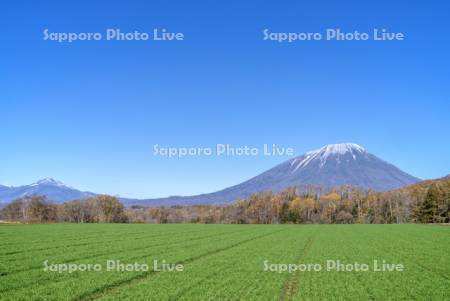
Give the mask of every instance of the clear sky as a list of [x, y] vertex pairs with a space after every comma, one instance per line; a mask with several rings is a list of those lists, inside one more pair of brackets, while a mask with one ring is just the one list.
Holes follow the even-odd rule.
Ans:
[[[30, 183], [45, 177], [53, 177], [79, 189], [128, 197], [154, 197], [211, 192], [241, 182], [289, 158], [287, 157], [210, 157], [166, 158], [153, 155], [153, 145], [207, 147], [222, 143], [260, 147], [264, 142], [294, 148], [297, 155], [330, 143], [351, 142], [358, 143], [377, 156], [420, 178], [436, 178], [450, 173], [450, 6], [447, 1], [422, 1], [329, 1], [202, 1], [70, 1], [10, 1], [2, 4], [0, 62], [0, 183], [17, 186]], [[98, 41], [63, 43], [42, 40], [45, 27], [52, 32], [103, 32], [108, 28], [119, 28], [123, 31], [151, 31], [155, 28], [184, 33], [186, 40], [174, 42], [140, 41]], [[375, 28], [405, 33], [405, 41], [306, 41], [288, 44], [262, 40], [265, 28], [273, 32], [322, 32], [328, 28], [340, 28], [344, 31], [370, 32]]]

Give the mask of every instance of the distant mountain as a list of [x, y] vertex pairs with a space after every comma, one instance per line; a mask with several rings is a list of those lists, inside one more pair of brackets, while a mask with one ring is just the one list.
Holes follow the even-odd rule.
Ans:
[[229, 202], [246, 197], [253, 193], [263, 191], [271, 191], [276, 192], [289, 187], [304, 187], [309, 184], [329, 188], [345, 185], [355, 186], [364, 189], [372, 189], [378, 191], [385, 191], [416, 183], [419, 179], [408, 174], [391, 164], [384, 161], [369, 153], [362, 147], [353, 143], [344, 143], [342, 144], [331, 144], [284, 162], [265, 172], [245, 182], [214, 193], [185, 197], [176, 196], [158, 199], [142, 200], [136, 203], [144, 205], [156, 206], [163, 205], [179, 205], [221, 203]]
[[[203, 204], [218, 204], [230, 202], [247, 197], [255, 192], [268, 191], [278, 192], [288, 187], [297, 187], [302, 188], [308, 185], [314, 185], [326, 188], [331, 188], [344, 185], [354, 186], [364, 189], [372, 189], [378, 191], [385, 191], [416, 183], [420, 180], [402, 171], [393, 165], [384, 161], [369, 153], [361, 146], [351, 143], [328, 145], [295, 158], [288, 160], [261, 174], [242, 183], [213, 193], [191, 196], [175, 196], [157, 199], [146, 199], [142, 200], [121, 198], [121, 201], [128, 205], [161, 206]], [[25, 196], [35, 194], [46, 195], [49, 200], [59, 202], [89, 197], [96, 194], [89, 192], [85, 192], [69, 187], [58, 181], [48, 178], [29, 185], [14, 187], [0, 186], [0, 204]]]
[[0, 185], [0, 203], [7, 203], [18, 198], [34, 195], [43, 195], [47, 196], [47, 199], [56, 202], [62, 202], [77, 199], [90, 197], [96, 195], [93, 193], [80, 191], [74, 188], [65, 185], [59, 181], [55, 180], [51, 178], [46, 178], [31, 184], [14, 187]]
[[441, 186], [447, 185], [447, 187], [450, 187], [450, 174], [448, 175], [440, 178], [424, 180], [413, 184], [396, 189], [388, 192], [404, 192], [415, 193], [417, 194], [418, 192], [425, 193], [432, 185]]

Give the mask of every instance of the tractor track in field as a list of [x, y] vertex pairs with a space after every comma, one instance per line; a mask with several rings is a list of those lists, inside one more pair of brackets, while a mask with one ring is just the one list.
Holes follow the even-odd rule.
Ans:
[[[69, 261], [65, 261], [64, 263], [72, 263], [72, 262], [86, 259], [90, 259], [99, 257], [107, 255], [117, 254], [121, 254], [125, 251], [130, 250], [136, 251], [137, 250], [142, 250], [155, 247], [166, 246], [172, 246], [182, 244], [188, 242], [206, 239], [219, 236], [245, 232], [253, 230], [251, 229], [247, 229], [245, 230], [240, 230], [229, 232], [203, 236], [199, 237], [190, 238], [185, 240], [174, 243], [169, 244], [165, 243], [155, 244], [139, 248], [121, 250], [113, 253], [107, 252], [88, 257], [74, 259]], [[48, 279], [42, 278], [38, 281], [36, 281], [29, 285], [21, 286], [20, 289], [29, 287], [38, 283], [44, 283], [48, 281]], [[152, 255], [159, 255], [165, 253], [165, 251], [161, 252], [136, 256], [129, 259], [137, 259]], [[0, 289], [0, 293], [2, 293], [17, 289], [16, 287], [12, 287], [1, 290]], [[34, 267], [20, 272], [24, 272], [41, 269], [43, 267], [42, 266]], [[3, 275], [0, 275], [0, 279], [4, 276], [12, 275], [18, 273], [17, 271], [15, 273]], [[64, 281], [73, 281], [73, 277], [69, 279], [65, 279]], [[202, 232], [201, 230], [197, 232]]]
[[[396, 252], [409, 259], [413, 265], [415, 265], [441, 278], [448, 281], [450, 280], [449, 276], [446, 275], [438, 271], [436, 271], [417, 261], [417, 258], [412, 257], [409, 253], [404, 253], [404, 251], [400, 251], [400, 253], [398, 249], [391, 249], [395, 252]], [[402, 241], [404, 245], [406, 245], [411, 244], [410, 240], [408, 240], [403, 237], [399, 238], [397, 236], [396, 240], [397, 242]], [[375, 248], [380, 249], [378, 246]]]
[[[138, 275], [132, 278], [116, 282], [93, 291], [85, 294], [79, 297], [71, 300], [78, 301], [89, 301], [98, 299], [105, 296], [113, 294], [117, 290], [123, 287], [131, 286], [142, 282], [146, 280], [151, 277], [155, 277], [161, 273], [158, 271], [151, 271]], [[176, 264], [187, 264], [196, 260], [223, 252], [244, 244], [269, 236], [279, 232], [289, 230], [289, 228], [271, 232], [260, 235], [247, 239], [234, 243], [225, 247], [214, 250], [194, 256], [188, 258], [175, 263]]]
[[[109, 254], [111, 253], [108, 253], [103, 252], [101, 253], [96, 253], [95, 255], [89, 256], [77, 257], [73, 257], [67, 260], [64, 260], [64, 263], [70, 263], [81, 260], [94, 258]], [[31, 271], [34, 270], [42, 268], [42, 264], [38, 266], [30, 266], [29, 268], [7, 272], [2, 272], [4, 273], [0, 274], [0, 280], [2, 276], [4, 276], [13, 275], [18, 273]], [[78, 247], [91, 245], [94, 242], [90, 241], [92, 242], [87, 242], [79, 244]], [[123, 252], [128, 250], [130, 249], [122, 249], [110, 254], [114, 254]], [[144, 246], [146, 247], [142, 247], [133, 249], [134, 250], [138, 250], [142, 249], [149, 248], [149, 246]], [[146, 238], [152, 238], [161, 236], [161, 237], [166, 235], [156, 235], [154, 236], [149, 236]], [[46, 256], [50, 256], [53, 254], [46, 254]], [[163, 244], [158, 244], [160, 245], [151, 245], [154, 246], [158, 246]], [[145, 237], [141, 237], [141, 239], [145, 239]], [[94, 243], [98, 244], [98, 241]], [[42, 249], [45, 250], [47, 249]]]
[[[298, 269], [296, 272], [289, 274], [287, 278], [284, 283], [283, 288], [278, 299], [279, 301], [291, 300], [296, 293], [297, 293], [299, 284], [298, 281], [298, 276], [299, 274]], [[319, 230], [315, 230], [307, 240], [306, 244], [302, 250], [298, 259], [297, 262], [300, 263], [300, 260], [307, 254], [311, 247], [317, 235], [318, 231]]]
[[[203, 231], [199, 230], [201, 231], [185, 231], [176, 233], [162, 234], [156, 234], [145, 236], [141, 236], [134, 238], [133, 237], [133, 241], [148, 239], [150, 239], [167, 236], [168, 235], [188, 233], [190, 234], [193, 233], [200, 233]], [[86, 241], [81, 243], [68, 245], [66, 246], [70, 247], [78, 247], [87, 246], [93, 244], [92, 240], [88, 241]], [[58, 247], [48, 248], [43, 248], [36, 250], [32, 251], [44, 251], [42, 250], [59, 251], [57, 250], [66, 247], [64, 246], [56, 246]], [[30, 270], [34, 268], [28, 268], [30, 269], [12, 271], [6, 274], [12, 274], [16, 272], [18, 272]], [[101, 244], [105, 242], [105, 241], [101, 240], [103, 241], [95, 241], [95, 244]], [[115, 236], [111, 236], [109, 242], [113, 239], [118, 237], [116, 234]], [[52, 256], [54, 252], [49, 253], [51, 254], [46, 254], [46, 256]], [[17, 259], [16, 257], [15, 260], [20, 261], [21, 259], [22, 258]], [[31, 254], [27, 254], [26, 259]], [[4, 258], [0, 255], [0, 259], [4, 259]], [[80, 258], [78, 259], [74, 259], [77, 260], [83, 259], [85, 258]], [[110, 243], [110, 244], [114, 245], [114, 242]], [[131, 238], [128, 235], [127, 238]], [[23, 253], [28, 252], [30, 251], [24, 251], [25, 252]]]
[[208, 279], [210, 279], [219, 274], [222, 271], [215, 271], [207, 275], [202, 279], [191, 285], [183, 289], [179, 292], [175, 294], [170, 296], [170, 300], [176, 300], [183, 295], [188, 292], [202, 283], [203, 283]]
[[[82, 242], [78, 239], [78, 243], [73, 244], [61, 245], [49, 247], [45, 247], [32, 249], [0, 253], [0, 257], [3, 256], [15, 255], [19, 254], [45, 250], [56, 250], [61, 248], [70, 247], [76, 247], [86, 245], [93, 242], [91, 241], [99, 236], [90, 236], [88, 237], [83, 237]], [[118, 236], [118, 233], [113, 235], [101, 236], [102, 241], [97, 241], [97, 243], [101, 243], [109, 240]], [[153, 234], [155, 235], [143, 236], [138, 236], [135, 240], [143, 239], [148, 238], [155, 237], [164, 236], [164, 234]], [[133, 236], [142, 234], [146, 233], [144, 230], [143, 232], [129, 233], [121, 233], [121, 235], [127, 235], [132, 234]], [[190, 233], [188, 230], [182, 233]], [[73, 241], [77, 239], [77, 237], [73, 237]], [[168, 234], [177, 234], [176, 232]], [[201, 232], [200, 230], [196, 232]], [[48, 241], [44, 243], [49, 243]]]
[[[136, 248], [130, 249], [121, 249], [116, 251], [112, 253], [108, 252], [96, 253], [95, 255], [84, 257], [79, 257], [71, 258], [67, 260], [64, 260], [64, 263], [72, 263], [72, 262], [86, 259], [90, 259], [98, 257], [105, 255], [121, 253], [125, 251], [132, 250], [139, 250], [146, 249], [152, 247], [157, 247], [167, 245], [163, 243], [158, 243], [160, 244], [147, 245], [143, 247]], [[41, 265], [37, 266], [33, 266], [26, 269], [12, 271], [8, 273], [4, 271], [3, 275], [0, 275], [0, 280], [2, 276], [12, 275], [17, 273], [30, 271], [39, 269], [43, 266]], [[187, 239], [180, 242], [187, 242], [185, 241], [196, 240], [216, 236], [223, 234], [233, 233], [238, 232], [242, 232], [242, 230], [240, 231], [228, 232], [224, 233], [205, 236], [195, 237], [191, 239]], [[145, 237], [141, 237], [140, 239], [159, 237], [167, 236], [167, 234], [160, 234], [162, 235], [157, 235]], [[182, 234], [189, 233], [189, 234], [196, 233], [200, 233], [204, 231], [196, 231], [194, 232], [189, 232], [175, 233], [178, 234]], [[92, 243], [84, 243], [79, 246], [86, 246], [92, 244]], [[168, 245], [173, 245], [172, 243]], [[181, 243], [177, 242], [176, 244]]]
[[[78, 243], [65, 245], [61, 245], [46, 247], [42, 247], [31, 249], [22, 250], [16, 251], [11, 251], [3, 253], [0, 253], [0, 256], [4, 256], [15, 255], [24, 253], [28, 253], [37, 251], [48, 250], [52, 250], [64, 247], [68, 247], [84, 245], [85, 243], [79, 241], [86, 241], [91, 240], [96, 238], [96, 236], [91, 236], [93, 237], [83, 237], [83, 239], [79, 240], [78, 239]], [[54, 241], [44, 242], [39, 242], [41, 244], [50, 244], [55, 241], [59, 241], [57, 240], [52, 240]], [[64, 238], [65, 241], [67, 239], [72, 240], [77, 240], [78, 237], [70, 237], [68, 238]], [[118, 235], [116, 234], [114, 235], [109, 235], [108, 237], [102, 236], [100, 237], [105, 238], [112, 238]], [[31, 245], [38, 242], [30, 242], [28, 243], [31, 244]], [[124, 233], [125, 236], [128, 233]], [[134, 233], [132, 234], [136, 234], [138, 233]]]
[[[78, 237], [77, 233], [72, 235], [66, 235], [59, 237], [53, 237], [46, 240], [27, 240], [27, 242], [31, 245], [35, 243], [52, 243], [56, 241], [61, 241], [61, 239], [65, 239], [64, 240], [72, 238], [76, 239]], [[89, 236], [85, 236], [85, 238], [93, 238], [98, 236], [98, 234], [103, 234], [108, 232], [104, 231], [98, 231], [96, 232], [88, 232]], [[24, 244], [22, 243], [15, 243], [10, 246], [21, 246]], [[0, 255], [9, 255], [6, 253], [1, 253]], [[34, 249], [30, 249], [28, 250], [24, 250], [27, 251], [31, 251]], [[14, 254], [16, 253], [11, 253]]]

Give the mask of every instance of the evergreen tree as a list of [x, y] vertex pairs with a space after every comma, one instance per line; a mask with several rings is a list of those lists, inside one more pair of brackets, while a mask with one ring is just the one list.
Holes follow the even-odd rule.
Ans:
[[419, 217], [420, 222], [425, 223], [432, 223], [437, 221], [437, 215], [439, 196], [439, 191], [436, 185], [432, 185], [428, 190], [423, 203], [422, 204], [420, 208]]

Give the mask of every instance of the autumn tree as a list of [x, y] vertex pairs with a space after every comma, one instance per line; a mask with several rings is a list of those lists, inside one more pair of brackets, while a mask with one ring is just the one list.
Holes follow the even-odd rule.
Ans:
[[16, 199], [4, 207], [1, 211], [2, 218], [9, 220], [22, 220], [26, 219], [26, 206], [27, 206], [26, 202], [22, 199]]
[[122, 203], [115, 197], [107, 195], [100, 195], [92, 199], [93, 203], [94, 203], [98, 213], [98, 221], [108, 223], [115, 223], [126, 222], [127, 218], [124, 212], [124, 207]]

